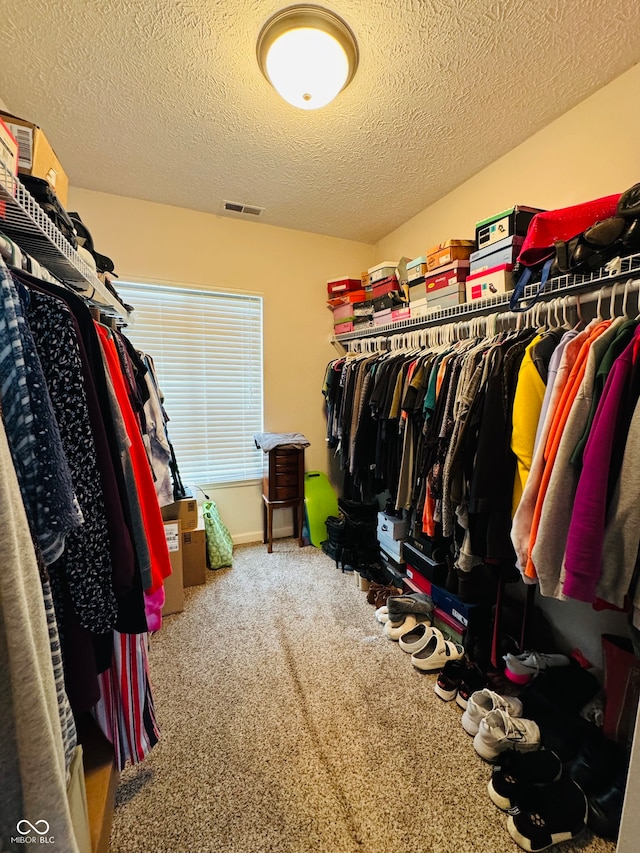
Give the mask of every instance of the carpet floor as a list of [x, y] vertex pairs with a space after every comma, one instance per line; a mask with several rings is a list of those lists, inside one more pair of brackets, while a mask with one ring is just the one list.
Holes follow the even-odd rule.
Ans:
[[[340, 573], [329, 558], [311, 546], [300, 550], [291, 539], [277, 541], [270, 556], [262, 544], [236, 547], [233, 568], [209, 573], [206, 585], [186, 590], [185, 611], [169, 618], [151, 644], [151, 671], [162, 740], [141, 765], [124, 770], [119, 786], [111, 840], [111, 853], [388, 853], [514, 853], [519, 850], [506, 831], [506, 816], [491, 803], [486, 788], [491, 768], [477, 756], [460, 722], [461, 708], [440, 700], [432, 689], [437, 676], [416, 671], [398, 644], [386, 639], [353, 575]], [[559, 853], [613, 853], [615, 846], [584, 831], [580, 838], [557, 846]]]

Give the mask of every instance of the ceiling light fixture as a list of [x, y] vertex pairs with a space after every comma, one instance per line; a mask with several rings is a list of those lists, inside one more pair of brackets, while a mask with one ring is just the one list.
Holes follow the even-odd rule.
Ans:
[[286, 8], [278, 12], [267, 21], [260, 32], [257, 42], [257, 59], [263, 74], [271, 83], [284, 100], [296, 107], [307, 110], [318, 109], [328, 104], [349, 84], [357, 69], [359, 56], [357, 43], [354, 34], [346, 23], [331, 11], [319, 6], [302, 4]]

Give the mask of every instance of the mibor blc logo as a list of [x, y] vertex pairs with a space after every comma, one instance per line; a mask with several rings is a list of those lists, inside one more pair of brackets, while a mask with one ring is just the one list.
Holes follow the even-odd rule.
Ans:
[[17, 822], [16, 826], [17, 836], [10, 839], [13, 844], [54, 844], [55, 840], [54, 836], [49, 835], [50, 827], [48, 821], [42, 819], [32, 823], [28, 820], [22, 819]]

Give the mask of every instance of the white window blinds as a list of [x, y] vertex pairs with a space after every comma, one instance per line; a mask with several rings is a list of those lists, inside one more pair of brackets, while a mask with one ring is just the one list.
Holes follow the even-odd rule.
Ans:
[[262, 454], [255, 446], [253, 435], [263, 430], [263, 372], [262, 297], [214, 292], [175, 287], [119, 282], [117, 286], [123, 300], [135, 307], [134, 322], [125, 331], [135, 347], [148, 353], [154, 360], [169, 420], [168, 429], [184, 484], [232, 483], [262, 477]]

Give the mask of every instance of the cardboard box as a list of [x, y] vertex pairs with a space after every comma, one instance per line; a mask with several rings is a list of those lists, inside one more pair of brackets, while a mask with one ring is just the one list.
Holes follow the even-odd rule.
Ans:
[[465, 283], [453, 281], [449, 286], [433, 291], [428, 291], [427, 296], [427, 301], [430, 309], [438, 308], [442, 309], [465, 303], [466, 293]]
[[502, 240], [507, 237], [513, 235], [524, 236], [534, 215], [542, 211], [536, 208], [524, 206], [515, 206], [476, 223], [476, 242], [479, 249]]
[[516, 260], [525, 238], [520, 236], [511, 236], [499, 241], [491, 244], [473, 253], [470, 258], [470, 275], [479, 272], [505, 264], [513, 264]]
[[353, 304], [349, 303], [333, 308], [333, 317], [334, 325], [343, 322], [351, 321], [355, 315], [354, 314]]
[[68, 177], [42, 129], [33, 123], [7, 113], [0, 112], [0, 116], [7, 126], [17, 141], [19, 149], [18, 162], [18, 172], [47, 180], [55, 192], [62, 205], [66, 207], [68, 192]]
[[385, 310], [374, 313], [373, 320], [375, 326], [390, 324], [392, 322], [391, 313], [391, 308]]
[[487, 298], [506, 292], [513, 289], [512, 265], [505, 264], [498, 267], [477, 273], [467, 278], [466, 285], [466, 292], [467, 302], [472, 302], [480, 299]]
[[424, 277], [420, 282], [412, 283], [409, 289], [409, 298], [410, 304], [420, 300], [426, 298], [426, 287]]
[[372, 289], [372, 294], [373, 300], [392, 292], [395, 292], [399, 290], [399, 284], [395, 275], [386, 278], [376, 283]]
[[165, 533], [172, 569], [172, 574], [164, 580], [165, 603], [162, 610], [162, 616], [174, 614], [184, 610], [183, 565], [182, 533], [180, 520], [173, 520], [164, 522]]
[[345, 322], [341, 322], [334, 325], [334, 335], [344, 334], [349, 332], [354, 331], [353, 320]]
[[0, 159], [4, 168], [0, 170], [0, 182], [8, 191], [13, 196], [15, 192], [14, 180], [18, 169], [18, 144], [13, 134], [4, 122], [0, 118]]
[[182, 531], [196, 529], [198, 525], [198, 510], [197, 501], [193, 498], [186, 498], [161, 508], [163, 521], [180, 520]]
[[468, 260], [475, 247], [475, 241], [456, 239], [450, 239], [429, 249], [427, 256], [427, 265], [428, 271], [444, 266], [458, 260]]
[[392, 309], [391, 314], [392, 323], [400, 320], [409, 319], [411, 315], [410, 308], [409, 306]]
[[206, 580], [207, 569], [206, 562], [206, 533], [203, 526], [190, 531], [181, 532], [183, 565], [183, 587], [205, 584]]
[[427, 270], [426, 256], [420, 256], [407, 264], [407, 281], [410, 283], [424, 276]]
[[330, 295], [353, 291], [362, 290], [362, 283], [360, 279], [354, 279], [343, 276], [337, 278], [331, 279], [327, 281], [327, 290]]
[[431, 309], [428, 304], [428, 300], [426, 298], [411, 303], [410, 307], [411, 317], [414, 318], [419, 318], [427, 316], [427, 315]]
[[389, 261], [385, 261], [373, 267], [368, 270], [369, 282], [370, 284], [374, 284], [388, 277], [395, 276], [396, 268], [396, 262]]
[[335, 308], [350, 303], [356, 303], [365, 299], [365, 294], [364, 290], [360, 289], [355, 291], [349, 291], [339, 294], [328, 299], [327, 303], [330, 308]]

